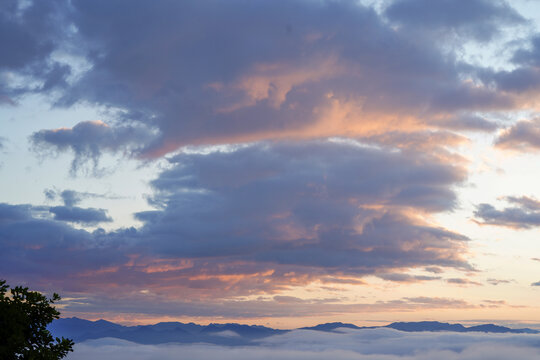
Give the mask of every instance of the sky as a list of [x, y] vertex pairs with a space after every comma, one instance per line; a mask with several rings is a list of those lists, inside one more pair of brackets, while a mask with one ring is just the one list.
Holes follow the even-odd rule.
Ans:
[[540, 4], [535, 1], [370, 0], [356, 1], [301, 0], [159, 1], [4, 0], [0, 6], [0, 274], [8, 283], [62, 296], [61, 315], [142, 325], [159, 321], [236, 322], [291, 328], [335, 320], [370, 326], [395, 321], [433, 320], [472, 323], [526, 324], [540, 329], [540, 244], [537, 239], [540, 222], [540, 102]]

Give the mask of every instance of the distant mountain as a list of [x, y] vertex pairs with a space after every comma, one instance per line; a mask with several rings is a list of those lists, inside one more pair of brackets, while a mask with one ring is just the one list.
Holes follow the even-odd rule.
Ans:
[[244, 325], [232, 323], [226, 324], [210, 324], [202, 328], [201, 332], [199, 333], [212, 334], [220, 333], [226, 331], [231, 331], [243, 337], [254, 339], [261, 338], [282, 333], [287, 331], [283, 330], [278, 330], [262, 326], [252, 325]]
[[75, 318], [56, 319], [48, 328], [54, 336], [62, 336], [70, 338], [77, 342], [92, 339], [109, 337], [121, 339], [143, 344], [180, 343], [195, 343], [200, 342], [223, 345], [247, 345], [258, 339], [286, 332], [286, 330], [278, 330], [262, 326], [233, 324], [210, 324], [205, 326], [192, 323], [164, 322], [153, 325], [124, 326], [103, 320], [92, 321]]
[[474, 332], [497, 333], [524, 333], [535, 334], [540, 333], [540, 331], [527, 328], [517, 329], [512, 329], [507, 327], [490, 324], [486, 324], [468, 327], [466, 327], [460, 324], [452, 324], [433, 321], [425, 321], [421, 322], [396, 322], [385, 326], [385, 327], [408, 332], [437, 331], [464, 332]]
[[125, 327], [105, 320], [91, 321], [74, 317], [72, 318], [64, 318], [56, 320], [49, 326], [49, 330], [56, 336], [63, 336], [78, 340], [83, 339], [106, 337], [102, 334], [106, 334], [124, 329]]
[[384, 326], [390, 328], [397, 330], [409, 332], [432, 331], [440, 331], [461, 332], [465, 332], [467, 328], [460, 324], [454, 324], [444, 323], [433, 321], [424, 321], [422, 322], [397, 322]]
[[328, 331], [333, 331], [338, 328], [344, 328], [361, 329], [366, 327], [359, 327], [353, 324], [337, 322], [333, 322], [331, 323], [325, 323], [310, 327], [304, 327], [299, 329], [304, 330], [312, 330], [330, 332]]
[[496, 333], [521, 333], [536, 334], [540, 333], [540, 331], [528, 328], [512, 329], [507, 327], [490, 324], [483, 324], [485, 325], [480, 325], [468, 327], [466, 331], [468, 332], [475, 331], [479, 332]]
[[[262, 326], [231, 323], [223, 324], [210, 324], [205, 326], [192, 323], [164, 322], [152, 325], [124, 326], [103, 320], [91, 321], [73, 317], [55, 320], [48, 328], [54, 336], [62, 336], [70, 338], [77, 342], [88, 340], [108, 337], [121, 339], [143, 344], [182, 343], [207, 343], [232, 346], [256, 344], [259, 339], [288, 332], [290, 330], [280, 330]], [[512, 329], [507, 327], [489, 324], [466, 327], [460, 324], [452, 324], [433, 321], [426, 321], [422, 322], [396, 322], [382, 327], [359, 327], [353, 324], [337, 322], [321, 324], [311, 327], [304, 327], [299, 330], [309, 330], [331, 332], [341, 328], [358, 329], [390, 328], [396, 330], [410, 332], [433, 331], [467, 332], [506, 333], [519, 333], [538, 334], [540, 331], [527, 328], [519, 329]]]

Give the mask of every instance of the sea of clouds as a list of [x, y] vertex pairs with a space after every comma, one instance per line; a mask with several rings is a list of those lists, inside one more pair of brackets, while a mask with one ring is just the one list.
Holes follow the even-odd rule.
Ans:
[[252, 346], [230, 347], [205, 344], [197, 344], [183, 345], [179, 344], [143, 345], [117, 339], [108, 338], [86, 341], [75, 345], [74, 350], [66, 359], [71, 360], [117, 359], [115, 360], [186, 359], [193, 360], [204, 359], [239, 360], [300, 360], [304, 359], [317, 360], [347, 360], [351, 359], [372, 360], [485, 360], [507, 360], [511, 359], [530, 360], [540, 359], [540, 335], [522, 334], [494, 334], [472, 333], [465, 334], [444, 332], [407, 333], [389, 329], [340, 329], [335, 332], [323, 332], [308, 330], [297, 330], [281, 335], [269, 337]]

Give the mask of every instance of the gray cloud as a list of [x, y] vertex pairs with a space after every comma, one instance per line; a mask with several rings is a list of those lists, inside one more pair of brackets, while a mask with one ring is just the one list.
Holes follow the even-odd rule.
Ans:
[[11, 205], [3, 203], [0, 203], [0, 222], [3, 224], [16, 221], [25, 220], [31, 216], [30, 213], [31, 206], [27, 205]]
[[72, 128], [65, 128], [53, 130], [42, 130], [35, 133], [30, 138], [36, 151], [52, 150], [55, 151], [64, 151], [69, 149], [74, 153], [75, 157], [72, 163], [71, 170], [73, 175], [88, 161], [93, 162], [93, 171], [97, 172], [99, 159], [103, 151], [107, 151], [115, 153], [120, 151], [127, 152], [136, 153], [141, 144], [146, 142], [153, 137], [152, 133], [148, 130], [139, 126], [135, 127], [131, 126], [111, 127], [100, 121], [88, 121], [79, 123]]
[[527, 48], [523, 48], [519, 49], [515, 52], [513, 57], [513, 61], [518, 64], [525, 65], [533, 67], [537, 67], [540, 66], [540, 35], [536, 34], [530, 38], [530, 44]]
[[110, 222], [113, 220], [107, 215], [107, 211], [103, 209], [87, 208], [83, 208], [71, 206], [55, 206], [48, 209], [53, 214], [55, 220], [63, 221], [86, 224], [96, 224], [102, 222]]
[[[536, 86], [525, 81], [536, 83], [533, 62], [538, 39], [531, 39], [532, 49], [516, 51], [512, 61], [521, 66], [510, 74], [462, 63], [447, 49], [443, 51], [433, 44], [446, 43], [444, 33], [452, 32], [482, 41], [493, 38], [501, 26], [521, 24], [524, 20], [504, 1], [472, 0], [456, 6], [450, 1], [411, 0], [393, 2], [386, 10], [384, 20], [372, 9], [353, 2], [257, 1], [247, 6], [241, 1], [216, 2], [148, 3], [140, 1], [109, 2], [105, 1], [35, 2], [24, 8], [10, 0], [0, 14], [0, 26], [8, 48], [0, 62], [0, 66], [26, 75], [33, 87], [0, 91], [0, 102], [15, 103], [11, 97], [28, 92], [58, 90], [57, 106], [68, 106], [78, 103], [94, 104], [113, 110], [116, 115], [107, 118], [108, 127], [94, 122], [82, 122], [71, 129], [42, 130], [31, 137], [37, 150], [73, 151], [72, 174], [87, 163], [92, 165], [95, 172], [102, 152], [122, 153], [129, 156], [157, 157], [188, 145], [257, 141], [263, 139], [340, 136], [366, 136], [385, 145], [401, 138], [384, 136], [389, 131], [418, 134], [427, 129], [460, 129], [492, 131], [497, 125], [471, 114], [478, 110], [509, 109], [517, 104], [515, 94]], [[83, 73], [72, 76], [74, 69], [53, 59], [54, 52], [82, 58], [90, 65]], [[417, 27], [441, 30], [429, 42], [419, 35]], [[412, 142], [423, 143], [418, 135], [411, 135]], [[474, 78], [475, 82], [463, 81], [464, 76]]]
[[358, 138], [363, 142], [377, 146], [384, 146], [390, 148], [396, 148], [408, 151], [412, 150], [417, 152], [422, 151], [433, 153], [449, 153], [443, 149], [441, 145], [454, 146], [466, 141], [466, 138], [458, 134], [444, 130], [439, 131], [417, 131], [413, 132], [395, 131], [388, 131], [382, 134], [363, 137]]
[[[118, 240], [110, 243], [105, 242], [99, 231], [92, 233], [74, 228], [61, 222], [41, 217], [43, 211], [48, 212], [48, 208], [36, 208], [29, 205], [18, 205], [0, 204], [0, 251], [5, 255], [5, 259], [0, 263], [0, 272], [5, 276], [20, 281], [27, 281], [31, 279], [37, 284], [50, 281], [57, 282], [62, 277], [65, 282], [74, 286], [70, 290], [79, 289], [84, 285], [76, 281], [72, 282], [68, 279], [80, 272], [95, 270], [127, 261], [126, 255], [118, 251], [117, 247], [122, 243]], [[115, 234], [111, 234], [107, 237], [112, 240]]]
[[449, 118], [438, 122], [439, 125], [450, 129], [460, 130], [479, 131], [491, 132], [496, 130], [499, 126], [498, 124], [492, 121], [488, 120], [483, 117], [475, 115], [468, 114], [458, 116]]
[[106, 209], [86, 208], [75, 206], [85, 199], [92, 198], [107, 198], [106, 195], [70, 190], [65, 190], [61, 191], [54, 189], [45, 189], [44, 192], [45, 196], [48, 201], [52, 201], [60, 198], [64, 204], [64, 206], [53, 206], [48, 208], [48, 211], [55, 216], [53, 216], [54, 220], [90, 225], [94, 225], [103, 222], [110, 222], [113, 220], [107, 214]]
[[540, 202], [537, 200], [526, 196], [518, 197], [509, 196], [505, 198], [507, 202], [515, 205], [502, 210], [498, 210], [493, 206], [489, 204], [479, 204], [476, 208], [474, 215], [477, 218], [481, 220], [480, 224], [503, 226], [512, 228], [525, 229], [540, 226]]
[[527, 67], [520, 67], [511, 71], [505, 71], [495, 72], [491, 74], [491, 80], [497, 85], [500, 90], [517, 93], [524, 93], [532, 91], [538, 91], [540, 88], [540, 72], [537, 68]]
[[354, 359], [377, 360], [430, 360], [435, 358], [442, 360], [504, 360], [517, 358], [525, 360], [537, 359], [540, 354], [537, 335], [465, 334], [445, 333], [409, 333], [386, 329], [355, 330], [351, 329], [339, 329], [335, 332], [323, 332], [304, 330], [296, 330], [283, 335], [277, 335], [264, 339], [258, 346], [240, 347], [227, 347], [203, 344], [193, 345], [141, 345], [117, 339], [104, 339], [88, 341], [75, 345], [75, 352], [69, 355], [71, 360], [87, 360], [99, 358], [108, 358], [136, 360], [154, 358], [167, 359], [177, 359], [180, 353], [183, 357], [195, 360], [202, 359], [266, 360], [271, 359], [281, 360], [322, 359], [350, 360]]
[[60, 193], [60, 197], [61, 197], [64, 203], [64, 205], [69, 207], [73, 206], [77, 204], [81, 201], [83, 197], [87, 197], [89, 195], [78, 192], [71, 190], [65, 190]]
[[[60, 195], [69, 206], [43, 207], [4, 205], [0, 229], [1, 249], [8, 260], [0, 263], [0, 272], [16, 280], [30, 276], [36, 284], [54, 284], [60, 292], [108, 293], [108, 287], [122, 288], [129, 294], [143, 290], [198, 300], [237, 296], [273, 294], [322, 279], [326, 284], [347, 282], [361, 286], [363, 275], [404, 272], [412, 268], [434, 267], [472, 270], [466, 259], [468, 238], [421, 220], [426, 214], [452, 210], [456, 205], [456, 196], [451, 189], [465, 180], [464, 168], [421, 153], [383, 150], [343, 141], [313, 141], [300, 143], [278, 142], [259, 143], [224, 151], [181, 154], [171, 159], [171, 165], [152, 182], [155, 194], [149, 201], [157, 210], [135, 214], [144, 224], [140, 229], [120, 229], [110, 232], [99, 229], [93, 232], [74, 229], [63, 222], [50, 219], [50, 211], [56, 212], [57, 220], [80, 221], [105, 220], [104, 212], [74, 207], [85, 193], [52, 191], [55, 198]], [[428, 280], [432, 277], [418, 277], [414, 280]], [[146, 304], [156, 298], [147, 296]]]
[[[32, 1], [24, 6], [21, 2], [14, 0], [5, 0], [0, 11], [0, 43], [2, 43], [2, 53], [0, 57], [0, 105], [5, 104], [15, 105], [17, 97], [23, 93], [38, 91], [42, 92], [66, 86], [65, 78], [71, 72], [69, 67], [54, 60], [51, 55], [67, 37], [64, 26], [66, 5], [65, 1]], [[26, 83], [17, 82], [17, 76], [30, 78]]]
[[529, 121], [519, 121], [511, 127], [502, 132], [496, 140], [495, 145], [500, 148], [526, 152], [528, 151], [540, 149], [540, 119], [536, 118]]
[[428, 32], [438, 37], [452, 35], [456, 35], [481, 41], [488, 41], [498, 34], [502, 26], [525, 24], [525, 19], [504, 1], [472, 0], [457, 3], [451, 0], [440, 0], [436, 1], [426, 0], [395, 0], [385, 10], [385, 15], [392, 21], [409, 28], [417, 29], [424, 32]]
[[[397, 31], [378, 16], [375, 11], [351, 1], [335, 2], [298, 1], [251, 2], [247, 7], [242, 1], [215, 2], [149, 3], [141, 2], [74, 1], [70, 18], [78, 30], [75, 40], [93, 66], [72, 85], [58, 103], [67, 106], [79, 102], [87, 102], [121, 110], [118, 116], [110, 120], [111, 132], [122, 132], [122, 127], [140, 123], [158, 133], [158, 137], [136, 138], [144, 156], [156, 157], [188, 145], [240, 142], [279, 138], [379, 134], [387, 130], [422, 129], [433, 114], [444, 114], [512, 106], [513, 98], [461, 80], [462, 67], [456, 59], [432, 45], [434, 41], [420, 41], [416, 32], [402, 29]], [[82, 150], [57, 138], [66, 132], [59, 129], [55, 140], [43, 138], [54, 134], [44, 131], [35, 136], [62, 151], [72, 148], [76, 155], [75, 165], [98, 158], [102, 151], [115, 151], [128, 141], [125, 136], [111, 144], [92, 140], [96, 147], [88, 148], [89, 126], [80, 124]], [[491, 29], [493, 22], [517, 23], [521, 20], [512, 9], [502, 3], [494, 4], [476, 0], [466, 4], [470, 24]], [[459, 125], [485, 129], [491, 126], [487, 123], [476, 120]], [[442, 1], [433, 11], [448, 14]], [[395, 119], [403, 119], [396, 127]]]
[[392, 281], [397, 282], [417, 282], [422, 281], [437, 280], [442, 278], [439, 276], [412, 275], [401, 273], [388, 273], [386, 274], [382, 274], [376, 275], [380, 278], [384, 280]]
[[511, 70], [496, 71], [488, 68], [480, 69], [475, 69], [472, 71], [477, 73], [478, 78], [482, 80], [485, 85], [490, 86], [494, 86], [504, 92], [521, 95], [525, 104], [540, 91], [540, 71], [538, 67], [538, 57], [540, 53], [540, 37], [536, 34], [529, 38], [529, 43], [524, 45], [515, 51], [510, 61], [512, 62], [515, 68]]
[[429, 309], [474, 309], [483, 306], [469, 303], [460, 299], [431, 297], [407, 298], [402, 298], [394, 300], [346, 304], [340, 299], [304, 299], [287, 296], [276, 295], [271, 298], [259, 298], [255, 300], [236, 300], [212, 298], [194, 298], [187, 299], [190, 295], [184, 294], [183, 299], [168, 299], [156, 293], [142, 294], [138, 292], [133, 292], [128, 296], [124, 294], [108, 294], [104, 292], [98, 295], [90, 294], [83, 300], [64, 301], [62, 314], [66, 315], [75, 314], [82, 316], [114, 317], [120, 314], [127, 314], [143, 316], [166, 316], [171, 314], [200, 317], [212, 320], [219, 318], [247, 318], [245, 319], [276, 317], [286, 317], [325, 316], [336, 315], [345, 313], [374, 312], [380, 313], [397, 312], [405, 313]]
[[428, 266], [430, 267], [425, 267], [424, 270], [431, 273], [438, 274], [445, 272], [440, 268], [435, 266]]
[[[184, 153], [171, 160], [171, 167], [152, 182], [157, 194], [150, 200], [157, 210], [136, 214], [145, 225], [139, 229], [121, 229], [111, 232], [78, 230], [59, 220], [84, 223], [109, 220], [104, 210], [77, 208], [82, 193], [61, 192], [65, 206], [42, 209], [28, 205], [0, 205], [0, 248], [7, 259], [0, 265], [1, 272], [17, 279], [33, 278], [39, 284], [52, 283], [70, 291], [88, 291], [117, 286], [134, 293], [147, 288], [176, 296], [187, 288], [191, 297], [201, 299], [217, 294], [236, 295], [272, 293], [321, 278], [358, 278], [366, 274], [391, 274], [417, 267], [471, 269], [465, 258], [467, 238], [421, 219], [432, 213], [452, 210], [456, 205], [455, 186], [466, 180], [464, 168], [446, 163], [443, 158], [418, 153], [429, 148], [417, 145], [429, 141], [431, 148], [460, 141], [460, 136], [439, 129], [492, 129], [488, 121], [464, 115], [470, 111], [511, 107], [515, 99], [490, 87], [461, 81], [465, 66], [430, 43], [416, 38], [414, 28], [397, 30], [374, 12], [353, 2], [257, 1], [247, 4], [243, 1], [177, 2], [109, 1], [33, 2], [22, 10], [17, 2], [8, 0], [0, 11], [0, 37], [6, 45], [0, 59], [0, 81], [7, 70], [32, 79], [32, 84], [18, 89], [11, 83], [0, 89], [0, 102], [14, 104], [19, 94], [63, 89], [57, 106], [89, 103], [118, 111], [105, 123], [84, 121], [72, 127], [35, 132], [30, 139], [38, 153], [73, 151], [72, 174], [88, 165], [96, 172], [103, 152], [153, 158], [189, 145], [241, 142], [266, 139], [348, 135], [404, 151], [389, 151], [325, 142], [255, 144], [232, 152], [215, 152], [207, 155]], [[487, 9], [482, 20], [470, 11], [478, 30], [473, 31], [457, 19], [453, 28], [483, 41], [497, 33], [491, 26], [494, 18], [507, 24], [520, 22], [503, 3], [471, 2]], [[89, 70], [70, 82], [66, 81], [73, 69], [50, 58], [59, 49], [74, 51], [90, 63]], [[503, 81], [504, 74], [496, 78], [502, 89], [521, 91], [512, 81]], [[532, 60], [516, 54], [515, 60], [529, 67]], [[439, 122], [440, 114], [464, 116]]]
[[[139, 213], [137, 217], [146, 223], [142, 231], [152, 238], [154, 249], [164, 253], [190, 257], [229, 256], [266, 263], [320, 267], [333, 271], [372, 272], [376, 269], [428, 265], [468, 267], [459, 257], [465, 237], [446, 230], [413, 222], [407, 212], [411, 209], [433, 212], [454, 208], [455, 195], [448, 187], [463, 180], [461, 168], [441, 164], [437, 159], [407, 157], [391, 152], [367, 149], [356, 145], [321, 141], [306, 144], [274, 143], [253, 145], [231, 152], [220, 152], [209, 154], [182, 154], [171, 160], [175, 167], [163, 172], [152, 184], [156, 191], [153, 203], [164, 210]], [[405, 244], [416, 244], [413, 249], [405, 250]]]
[[465, 286], [473, 285], [471, 286], [481, 286], [482, 284], [478, 282], [469, 280], [470, 279], [462, 278], [448, 278], [450, 279], [446, 279], [446, 281], [447, 283]]
[[118, 199], [119, 197], [114, 195], [106, 194], [101, 194], [88, 192], [84, 192], [67, 189], [61, 191], [57, 189], [53, 188], [54, 189], [45, 189], [44, 192], [45, 198], [49, 201], [53, 201], [57, 199], [57, 198], [61, 199], [65, 206], [70, 207], [80, 204], [83, 200], [100, 198], [101, 199]]
[[[0, 13], [0, 24], [3, 43], [14, 47], [5, 52], [0, 59], [0, 67], [5, 68], [15, 69], [37, 60], [44, 55], [48, 55], [52, 49], [51, 39], [44, 39], [37, 36], [36, 30], [45, 25], [45, 21], [41, 21], [35, 22], [39, 19], [33, 16], [32, 11], [36, 11], [38, 4], [31, 4], [29, 9], [20, 11], [19, 2], [7, 0], [4, 4]], [[44, 13], [45, 17], [50, 14]], [[15, 47], [16, 42], [19, 46]]]
[[540, 210], [540, 201], [534, 198], [526, 196], [516, 197], [518, 196], [508, 196], [504, 198], [507, 202], [518, 205], [529, 210], [534, 211]]
[[502, 284], [506, 284], [515, 283], [515, 280], [500, 279], [488, 278], [487, 281], [489, 284], [497, 286], [498, 285]]

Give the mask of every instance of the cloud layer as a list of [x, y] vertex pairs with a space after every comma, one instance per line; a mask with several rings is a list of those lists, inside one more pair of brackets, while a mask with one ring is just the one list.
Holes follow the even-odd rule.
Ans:
[[521, 24], [525, 22], [524, 18], [520, 15], [504, 1], [473, 0], [461, 3], [457, 7], [455, 1], [447, 0], [432, 1], [428, 0], [398, 0], [392, 2], [385, 10], [385, 15], [391, 20], [398, 23], [406, 28], [418, 29], [420, 32], [427, 33], [438, 38], [458, 35], [463, 38], [481, 41], [488, 41], [498, 34], [502, 26]]
[[333, 333], [299, 330], [265, 339], [260, 345], [247, 347], [226, 347], [210, 345], [178, 345], [172, 344], [156, 346], [148, 345], [141, 345], [114, 339], [104, 339], [93, 341], [88, 341], [75, 345], [75, 352], [68, 356], [68, 360], [82, 360], [104, 358], [143, 360], [159, 358], [164, 360], [175, 359], [210, 359], [214, 358], [242, 360], [265, 359], [285, 360], [310, 359], [326, 359], [330, 358], [338, 360], [360, 359], [373, 360], [426, 360], [430, 359], [451, 360], [505, 360], [517, 358], [525, 360], [537, 359], [540, 354], [537, 335], [502, 335], [435, 333], [406, 333], [385, 329], [360, 330], [340, 329]]
[[[128, 154], [151, 158], [159, 157], [187, 145], [218, 144], [289, 138], [301, 139], [334, 136], [364, 137], [388, 145], [385, 133], [392, 131], [405, 134], [454, 129], [494, 130], [494, 125], [478, 116], [474, 112], [513, 108], [521, 102], [518, 95], [523, 92], [509, 85], [508, 74], [464, 63], [456, 56], [451, 40], [443, 50], [438, 44], [444, 33], [453, 32], [465, 38], [487, 41], [497, 37], [500, 25], [515, 26], [524, 24], [525, 20], [505, 2], [469, 1], [456, 8], [450, 1], [397, 1], [389, 5], [382, 15], [353, 1], [253, 1], [249, 5], [237, 0], [225, 2], [213, 1], [162, 2], [151, 4], [142, 1], [94, 2], [74, 1], [63, 9], [62, 15], [78, 30], [65, 42], [90, 64], [60, 95], [57, 104], [61, 106], [89, 103], [114, 109], [116, 115], [108, 118], [106, 134], [104, 124], [82, 122], [71, 129], [42, 130], [33, 135], [34, 142], [58, 151], [73, 150], [75, 157], [73, 169], [88, 161], [96, 162], [102, 152], [116, 152], [124, 148]], [[530, 55], [521, 52], [514, 57], [520, 71], [530, 71]], [[145, 137], [138, 129], [146, 129]]]
[[[327, 283], [363, 283], [359, 278], [366, 275], [375, 275], [390, 281], [431, 281], [440, 277], [394, 274], [416, 268], [433, 267], [468, 271], [473, 269], [466, 259], [467, 237], [428, 222], [430, 214], [453, 209], [457, 202], [453, 187], [463, 181], [466, 174], [461, 166], [442, 163], [438, 157], [420, 153], [384, 150], [349, 141], [327, 141], [258, 143], [219, 151], [184, 153], [170, 159], [170, 166], [153, 181], [154, 195], [149, 201], [157, 210], [137, 213], [137, 218], [145, 224], [139, 229], [120, 229], [110, 232], [99, 229], [92, 232], [75, 229], [63, 222], [92, 223], [110, 220], [102, 210], [75, 207], [86, 194], [67, 191], [59, 193], [66, 205], [53, 207], [2, 205], [0, 234], [4, 240], [0, 246], [6, 257], [0, 268], [5, 276], [31, 276], [37, 284], [54, 284], [57, 291], [78, 292], [84, 289], [85, 302], [69, 305], [78, 309], [116, 309], [119, 303], [125, 311], [158, 312], [176, 308], [194, 314], [215, 313], [214, 297], [230, 298], [236, 296], [277, 294], [286, 289], [319, 281]], [[250, 311], [246, 302], [230, 302], [218, 311], [241, 314], [274, 313], [283, 298], [271, 302], [254, 302]], [[427, 303], [418, 299], [405, 299], [380, 306], [408, 308]], [[469, 306], [469, 304], [425, 298], [437, 306]], [[299, 304], [308, 310], [321, 304], [302, 299]], [[328, 305], [336, 300], [320, 300], [332, 311], [348, 308]], [[117, 295], [107, 294], [108, 287], [122, 288]], [[209, 303], [196, 305], [189, 302], [206, 298]], [[131, 309], [123, 300], [124, 295], [130, 297]]]
[[153, 202], [164, 210], [137, 214], [138, 218], [148, 223], [143, 231], [161, 234], [153, 242], [154, 249], [159, 249], [165, 253], [196, 257], [230, 254], [246, 260], [320, 267], [345, 271], [372, 272], [375, 267], [405, 267], [409, 261], [426, 265], [467, 266], [456, 256], [465, 237], [419, 222], [415, 212], [436, 212], [454, 208], [456, 198], [449, 186], [464, 179], [462, 168], [440, 164], [438, 160], [420, 155], [415, 159], [395, 153], [371, 149], [352, 144], [323, 141], [300, 144], [290, 143], [272, 143], [247, 146], [232, 152], [218, 152], [207, 155], [200, 154], [180, 155], [171, 160], [174, 166], [152, 182], [156, 192]]
[[[0, 11], [0, 40], [5, 44], [0, 60], [0, 106], [14, 106], [27, 95], [38, 94], [55, 106], [74, 110], [79, 105], [102, 111], [103, 120], [74, 118], [68, 127], [47, 124], [31, 128], [28, 139], [34, 151], [44, 157], [72, 153], [71, 174], [100, 175], [100, 158], [105, 154], [165, 162], [150, 184], [153, 192], [146, 197], [153, 210], [133, 214], [139, 228], [94, 229], [102, 223], [113, 222], [106, 209], [81, 207], [81, 201], [96, 194], [57, 190], [45, 192], [48, 200], [62, 199], [64, 205], [50, 206], [0, 204], [0, 273], [16, 281], [33, 281], [39, 290], [50, 287], [73, 296], [66, 308], [75, 310], [193, 315], [267, 316], [320, 312], [334, 313], [362, 309], [470, 308], [478, 305], [459, 299], [431, 296], [401, 296], [376, 303], [348, 303], [335, 298], [299, 298], [281, 293], [319, 282], [324, 286], [366, 284], [366, 276], [393, 283], [434, 282], [464, 286], [480, 285], [463, 274], [475, 270], [469, 258], [467, 236], [437, 224], [435, 215], [459, 208], [457, 189], [467, 181], [467, 160], [455, 151], [468, 142], [469, 131], [493, 133], [502, 126], [500, 111], [535, 111], [540, 90], [539, 37], [535, 34], [508, 49], [506, 67], [472, 64], [463, 53], [466, 43], [496, 48], [504, 28], [524, 29], [528, 22], [505, 1], [472, 0], [465, 2], [414, 0], [388, 1], [378, 10], [355, 1], [265, 0], [197, 1], [84, 0], [24, 1], [7, 0]], [[474, 215], [479, 223], [526, 229], [540, 225], [540, 208], [533, 199], [507, 197], [508, 207], [500, 210], [489, 204], [479, 204]], [[540, 148], [538, 119], [507, 124], [494, 141], [497, 148], [524, 151]], [[451, 278], [439, 274], [452, 270]]]

